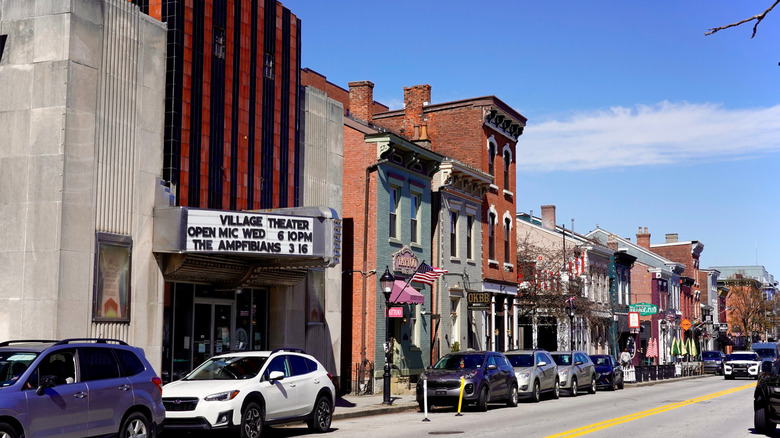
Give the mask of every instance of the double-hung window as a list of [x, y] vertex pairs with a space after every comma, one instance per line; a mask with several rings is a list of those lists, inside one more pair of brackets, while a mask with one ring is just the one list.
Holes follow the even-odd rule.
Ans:
[[450, 210], [450, 257], [458, 257], [458, 212]]
[[411, 194], [411, 201], [410, 215], [411, 220], [410, 223], [411, 231], [411, 242], [416, 243], [421, 243], [420, 238], [420, 223], [419, 219], [420, 211], [420, 201], [421, 199], [419, 194]]
[[401, 191], [399, 187], [391, 186], [389, 194], [389, 237], [395, 239], [399, 239], [399, 222], [398, 220]]

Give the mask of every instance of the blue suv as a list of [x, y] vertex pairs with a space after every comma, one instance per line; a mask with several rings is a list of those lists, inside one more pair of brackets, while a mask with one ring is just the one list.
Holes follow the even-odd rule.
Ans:
[[8, 341], [0, 343], [0, 438], [14, 438], [116, 436], [123, 438], [143, 436], [155, 437], [163, 425], [165, 413], [162, 401], [162, 382], [146, 359], [142, 350], [117, 340], [91, 338], [56, 341]]

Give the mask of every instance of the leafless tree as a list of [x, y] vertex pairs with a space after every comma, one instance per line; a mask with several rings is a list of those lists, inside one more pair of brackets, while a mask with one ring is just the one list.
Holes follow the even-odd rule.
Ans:
[[730, 309], [730, 313], [728, 321], [731, 325], [733, 330], [737, 325], [748, 339], [751, 331], [758, 331], [763, 332], [769, 321], [767, 315], [768, 303], [762, 291], [760, 282], [754, 279], [745, 277], [739, 274], [735, 274], [727, 279], [725, 283], [730, 290], [727, 296], [727, 305]]
[[772, 5], [763, 12], [759, 14], [749, 18], [744, 19], [740, 21], [723, 26], [712, 28], [704, 34], [707, 35], [711, 35], [721, 30], [742, 25], [743, 24], [755, 20], [751, 37], [752, 39], [756, 34], [758, 25], [766, 16], [780, 1], [780, 0], [775, 0]]

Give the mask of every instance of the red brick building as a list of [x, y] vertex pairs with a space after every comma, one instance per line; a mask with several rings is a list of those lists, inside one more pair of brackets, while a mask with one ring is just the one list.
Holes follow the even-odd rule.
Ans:
[[686, 340], [690, 335], [698, 339], [701, 333], [699, 328], [702, 323], [701, 302], [703, 290], [706, 305], [706, 283], [700, 283], [701, 275], [699, 264], [700, 255], [704, 248], [704, 244], [698, 241], [690, 241], [682, 242], [678, 241], [678, 234], [666, 234], [666, 243], [650, 245], [650, 250], [685, 267], [680, 279], [681, 295], [680, 308], [683, 320], [687, 319], [694, 326], [690, 329], [683, 332]]
[[453, 158], [494, 176], [494, 181], [483, 200], [482, 219], [486, 225], [482, 230], [483, 277], [482, 290], [493, 293], [492, 310], [484, 324], [493, 335], [485, 340], [485, 348], [503, 351], [511, 347], [509, 337], [514, 308], [514, 298], [517, 293], [517, 250], [516, 231], [513, 224], [516, 210], [516, 178], [517, 142], [525, 127], [527, 119], [495, 96], [488, 96], [436, 104], [432, 103], [430, 84], [404, 87], [404, 109], [374, 114], [372, 122], [413, 141], [421, 140], [429, 142], [431, 150]]

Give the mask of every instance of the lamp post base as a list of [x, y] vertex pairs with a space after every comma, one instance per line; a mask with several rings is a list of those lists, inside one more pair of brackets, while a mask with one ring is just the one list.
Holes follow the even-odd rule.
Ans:
[[386, 361], [384, 369], [383, 380], [383, 400], [382, 405], [392, 405], [390, 394], [391, 390], [390, 389], [391, 384], [390, 375], [390, 369], [388, 361], [386, 357]]

